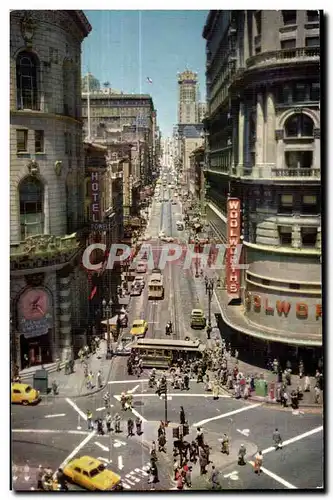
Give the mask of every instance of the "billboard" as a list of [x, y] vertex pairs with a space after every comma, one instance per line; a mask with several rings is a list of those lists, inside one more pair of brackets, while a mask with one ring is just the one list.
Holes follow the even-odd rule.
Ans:
[[241, 242], [241, 203], [239, 198], [228, 198], [227, 203], [227, 250], [226, 273], [226, 281], [227, 293], [233, 298], [240, 298], [240, 279], [239, 258], [236, 258], [236, 253], [239, 248], [238, 246]]

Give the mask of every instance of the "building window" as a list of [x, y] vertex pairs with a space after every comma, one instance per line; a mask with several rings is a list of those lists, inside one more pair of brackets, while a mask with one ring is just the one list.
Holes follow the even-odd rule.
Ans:
[[285, 128], [284, 126], [285, 134], [285, 138], [302, 137], [313, 137], [313, 131], [314, 127], [312, 119], [308, 115], [304, 114], [297, 114], [291, 116], [285, 123]]
[[313, 101], [319, 101], [320, 99], [320, 83], [318, 82], [314, 82], [311, 84], [310, 93], [310, 100]]
[[301, 214], [308, 215], [318, 215], [320, 212], [320, 208], [318, 203], [318, 199], [316, 195], [304, 195], [302, 196], [301, 209]]
[[305, 43], [306, 47], [319, 47], [320, 45], [320, 38], [318, 37], [306, 37], [305, 39]]
[[39, 62], [37, 56], [31, 52], [22, 52], [17, 56], [16, 63], [16, 75], [17, 97], [17, 108], [22, 109], [39, 110], [38, 85], [38, 74]]
[[312, 168], [313, 152], [311, 151], [290, 151], [285, 153], [285, 161], [288, 168], [296, 169], [301, 168]]
[[27, 237], [44, 233], [43, 222], [43, 199], [44, 191], [42, 183], [34, 177], [26, 177], [21, 183], [19, 189], [20, 211], [21, 241], [25, 240]]
[[27, 130], [16, 130], [17, 146], [17, 152], [27, 152], [28, 132]]
[[308, 227], [308, 228], [303, 227], [302, 229], [301, 227], [301, 232], [302, 246], [305, 247], [313, 247], [316, 245], [317, 237], [317, 228]]
[[285, 40], [281, 41], [281, 49], [284, 50], [288, 49], [292, 49], [296, 48], [296, 39], [287, 39], [289, 40]]
[[287, 227], [281, 226], [277, 229], [279, 229], [279, 234], [280, 242], [281, 246], [290, 246], [292, 242], [292, 229], [291, 227]]
[[307, 10], [307, 22], [311, 23], [315, 22], [319, 22], [319, 11], [317, 10]]
[[44, 131], [42, 130], [36, 130], [35, 133], [35, 153], [43, 153], [44, 151]]
[[296, 10], [284, 10], [282, 11], [283, 21], [284, 25], [295, 25], [297, 21], [297, 14]]
[[279, 198], [278, 213], [283, 214], [283, 213], [287, 214], [291, 214], [293, 211], [293, 195], [289, 194], [282, 194], [278, 196], [280, 197]]

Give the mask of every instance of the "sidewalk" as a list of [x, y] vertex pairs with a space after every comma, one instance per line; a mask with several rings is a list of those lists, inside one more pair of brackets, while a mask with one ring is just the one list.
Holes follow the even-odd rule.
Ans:
[[[58, 396], [54, 396], [50, 392], [47, 397], [77, 397], [90, 395], [103, 390], [109, 379], [114, 357], [110, 360], [106, 360], [106, 341], [102, 339], [100, 348], [95, 355], [90, 355], [87, 361], [88, 366], [88, 370], [93, 372], [94, 376], [93, 383], [95, 385], [91, 390], [87, 390], [83, 367], [80, 360], [75, 360], [74, 373], [65, 376], [64, 369], [63, 367], [59, 373], [55, 370], [49, 371], [48, 387], [50, 388], [53, 381], [57, 381], [59, 393]], [[24, 377], [22, 378], [22, 382], [33, 385], [33, 375], [37, 369], [31, 368], [33, 369], [23, 370], [25, 376], [30, 374], [30, 378]], [[96, 375], [99, 370], [101, 371], [103, 385], [100, 389], [96, 385]]]
[[[256, 379], [262, 374], [267, 383], [269, 392], [270, 384], [277, 383], [277, 375], [268, 370], [245, 362], [240, 360], [239, 358], [238, 363], [239, 372], [246, 376], [253, 375]], [[199, 302], [207, 317], [208, 315], [208, 297], [205, 291], [205, 283], [203, 277], [197, 278], [193, 277], [196, 291]], [[314, 389], [316, 381], [314, 377], [309, 377], [311, 390], [308, 392], [303, 393], [303, 399], [299, 401], [299, 407], [312, 407], [321, 408], [323, 403], [315, 403]], [[211, 307], [212, 327], [215, 323], [214, 319], [215, 313], [220, 314], [221, 312], [218, 306], [217, 299], [222, 310], [221, 291], [217, 289], [215, 294], [212, 300]], [[293, 374], [291, 377], [291, 385], [287, 387], [288, 394], [299, 386], [303, 389], [304, 385], [304, 378], [300, 379], [298, 375]], [[274, 404], [280, 404], [268, 397], [257, 396], [254, 392], [253, 394], [248, 400], [256, 400]], [[234, 368], [237, 359], [233, 357], [228, 358], [228, 367]], [[214, 340], [207, 341], [206, 332], [204, 329], [205, 338], [204, 342], [210, 347], [214, 345]], [[233, 395], [233, 390], [229, 391], [223, 386], [223, 391]], [[232, 352], [234, 353], [235, 346], [232, 346]], [[323, 392], [321, 395], [321, 402], [323, 398]], [[223, 335], [220, 330], [221, 338]]]

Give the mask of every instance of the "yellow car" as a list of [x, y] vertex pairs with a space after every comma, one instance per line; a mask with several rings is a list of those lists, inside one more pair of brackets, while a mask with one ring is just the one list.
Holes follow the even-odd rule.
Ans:
[[191, 313], [191, 328], [204, 328], [206, 325], [206, 319], [204, 313], [201, 309], [193, 309]]
[[26, 405], [38, 403], [41, 399], [40, 392], [35, 389], [30, 386], [31, 385], [20, 383], [11, 383], [11, 402], [13, 403]]
[[130, 334], [137, 337], [141, 336], [144, 337], [148, 329], [148, 323], [144, 320], [140, 319], [133, 321], [132, 327], [130, 331]]
[[90, 456], [81, 456], [83, 457], [76, 458], [67, 463], [67, 464], [63, 469], [64, 474], [69, 481], [91, 491], [101, 491], [120, 490], [122, 489], [121, 478], [119, 475], [106, 468], [104, 463]]

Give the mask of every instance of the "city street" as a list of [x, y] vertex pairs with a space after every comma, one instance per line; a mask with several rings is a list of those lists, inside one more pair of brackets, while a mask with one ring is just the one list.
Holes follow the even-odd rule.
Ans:
[[[118, 357], [113, 362], [108, 388], [111, 395], [111, 412], [121, 414], [121, 434], [100, 436], [87, 430], [86, 415], [88, 410], [92, 411], [94, 419], [106, 415], [103, 400], [104, 391], [86, 397], [45, 399], [36, 407], [12, 406], [12, 448], [14, 489], [30, 489], [36, 487], [35, 473], [37, 465], [49, 466], [54, 470], [76, 455], [90, 455], [100, 459], [114, 471], [121, 475], [125, 489], [138, 490], [151, 489], [148, 483], [149, 447], [152, 440], [157, 440], [157, 426], [165, 416], [165, 403], [148, 386], [149, 371], [145, 369], [140, 379], [127, 375], [126, 357]], [[220, 472], [220, 478], [223, 489], [313, 489], [323, 487], [323, 424], [321, 412], [307, 411], [297, 413], [261, 403], [234, 399], [226, 393], [215, 402], [211, 394], [205, 393], [203, 385], [191, 380], [189, 392], [182, 392], [169, 387], [167, 403], [168, 418], [171, 427], [178, 423], [180, 406], [184, 407], [191, 429], [188, 441], [195, 437], [197, 427], [202, 426], [205, 438], [211, 447], [211, 460]], [[137, 318], [145, 319], [149, 322], [148, 338], [160, 338], [165, 336], [165, 325], [170, 319], [174, 325], [173, 338], [183, 339], [187, 335], [205, 340], [204, 332], [194, 332], [189, 325], [191, 309], [200, 307], [207, 311], [207, 303], [201, 280], [194, 278], [191, 270], [183, 270], [180, 264], [169, 263], [164, 271], [165, 283], [165, 299], [158, 302], [147, 300], [147, 283], [142, 295], [131, 299], [129, 315], [129, 325]], [[184, 235], [176, 231], [175, 222], [181, 212], [181, 203], [174, 205], [164, 201], [159, 207], [154, 200], [147, 232], [158, 246], [158, 232], [163, 229], [167, 235], [177, 238]], [[168, 456], [159, 458], [159, 482], [155, 489], [169, 490], [174, 488], [172, 477], [172, 437], [168, 434]], [[127, 437], [127, 420], [130, 416], [134, 419], [139, 415], [143, 421], [143, 436]], [[251, 462], [259, 449], [264, 453], [263, 472], [258, 478], [254, 473]], [[193, 489], [208, 489], [207, 479], [199, 476], [199, 467], [197, 463], [193, 468]], [[121, 411], [120, 396], [123, 391], [131, 391], [133, 395], [133, 410]], [[219, 440], [224, 432], [230, 436], [231, 452], [229, 456], [221, 455]], [[279, 429], [284, 445], [283, 450], [275, 451], [272, 447], [272, 435], [275, 428]], [[237, 465], [237, 451], [242, 443], [246, 445], [248, 464], [242, 467]], [[168, 188], [163, 195], [163, 199], [170, 195]]]

